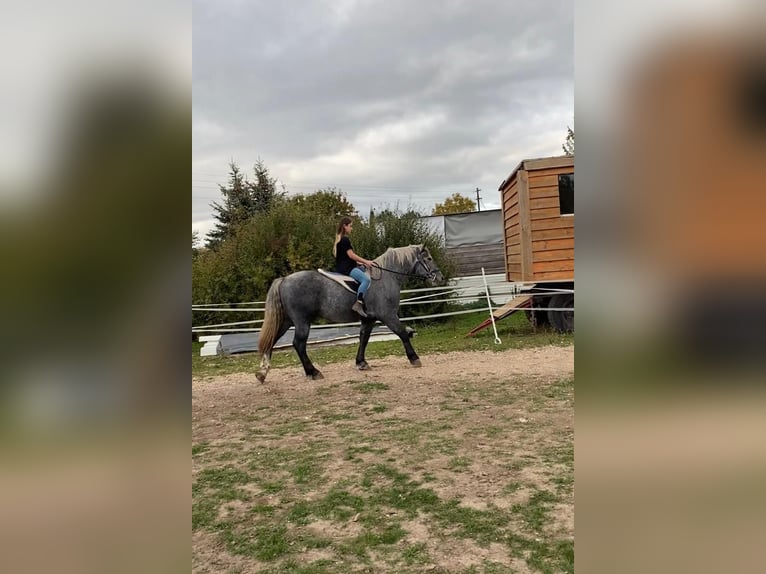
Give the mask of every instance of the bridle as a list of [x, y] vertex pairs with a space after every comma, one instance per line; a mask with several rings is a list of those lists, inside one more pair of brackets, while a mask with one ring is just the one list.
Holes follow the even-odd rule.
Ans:
[[413, 271], [415, 270], [418, 264], [422, 267], [425, 272], [424, 276], [418, 274], [416, 276], [424, 278], [426, 280], [434, 280], [436, 276], [436, 272], [421, 258], [423, 252], [421, 251], [417, 258], [415, 265], [413, 267]]
[[[374, 261], [372, 266], [379, 270], [403, 276], [417, 278], [423, 280], [434, 280], [437, 272], [430, 267], [426, 262], [422, 260], [423, 250], [418, 255], [412, 269], [414, 272], [418, 265], [420, 265], [425, 273], [425, 275], [414, 273], [406, 273], [382, 267]], [[375, 278], [371, 272], [371, 278], [375, 280], [380, 279], [381, 275]]]

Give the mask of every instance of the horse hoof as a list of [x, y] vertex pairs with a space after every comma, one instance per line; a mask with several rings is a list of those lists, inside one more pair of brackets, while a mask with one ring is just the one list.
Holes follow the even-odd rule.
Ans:
[[317, 371], [316, 372], [310, 375], [308, 375], [308, 378], [312, 380], [317, 380], [324, 379], [324, 377], [321, 372]]
[[414, 360], [410, 361], [412, 366], [417, 367], [422, 367], [422, 364], [419, 358]]
[[358, 364], [357, 365], [357, 369], [361, 371], [371, 370], [369, 369], [371, 368], [369, 365], [366, 361]]
[[261, 383], [265, 383], [265, 375], [261, 373], [257, 373], [256, 376], [257, 380]]

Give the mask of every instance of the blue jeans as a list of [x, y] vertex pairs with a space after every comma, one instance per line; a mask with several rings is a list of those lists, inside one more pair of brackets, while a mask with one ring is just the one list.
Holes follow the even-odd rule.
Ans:
[[370, 284], [370, 280], [369, 276], [365, 273], [363, 269], [359, 267], [355, 267], [349, 274], [353, 279], [360, 283], [360, 286], [358, 290], [358, 296], [363, 296], [366, 292]]

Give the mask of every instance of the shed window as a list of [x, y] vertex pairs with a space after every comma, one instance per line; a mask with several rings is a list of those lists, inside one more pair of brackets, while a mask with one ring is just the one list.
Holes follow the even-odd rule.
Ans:
[[559, 200], [560, 212], [561, 215], [574, 215], [574, 173], [570, 173], [568, 174], [560, 174], [558, 177]]

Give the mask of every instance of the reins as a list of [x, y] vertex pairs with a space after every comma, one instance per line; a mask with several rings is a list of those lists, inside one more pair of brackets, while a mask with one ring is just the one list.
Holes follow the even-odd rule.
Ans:
[[[420, 274], [408, 273], [398, 271], [382, 267], [379, 263], [373, 262], [372, 266], [380, 271], [384, 271], [403, 276], [417, 278], [423, 280], [429, 280], [435, 273], [431, 270], [417, 257], [416, 263], [421, 265], [425, 269], [427, 273], [425, 276]], [[383, 277], [380, 273], [376, 278], [371, 271], [370, 275], [372, 280], [378, 280]]]

